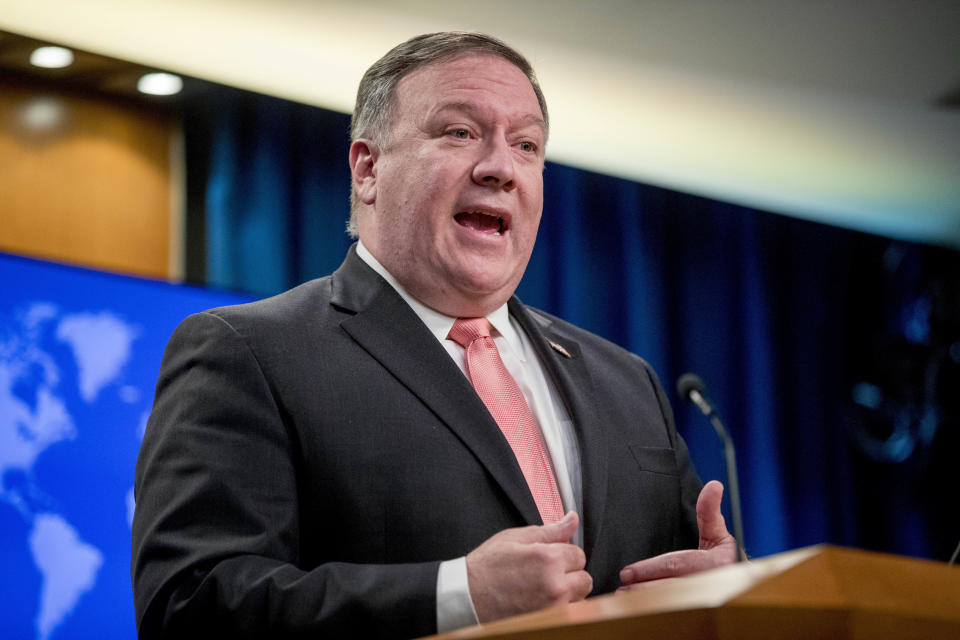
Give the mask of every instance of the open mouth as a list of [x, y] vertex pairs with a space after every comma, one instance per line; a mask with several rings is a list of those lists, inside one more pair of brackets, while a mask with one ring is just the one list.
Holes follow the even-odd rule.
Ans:
[[507, 230], [508, 226], [504, 218], [494, 212], [482, 210], [472, 210], [468, 211], [459, 212], [454, 216], [458, 224], [483, 233], [500, 235]]

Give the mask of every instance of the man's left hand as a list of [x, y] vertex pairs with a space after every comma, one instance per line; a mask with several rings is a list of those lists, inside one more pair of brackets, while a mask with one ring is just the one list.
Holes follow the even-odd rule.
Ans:
[[628, 590], [644, 582], [665, 578], [682, 576], [733, 563], [736, 556], [736, 541], [727, 529], [721, 511], [721, 504], [723, 485], [717, 481], [711, 481], [704, 486], [698, 498], [696, 507], [699, 536], [699, 548], [695, 549], [670, 552], [631, 564], [621, 570], [620, 577], [623, 585], [617, 590]]

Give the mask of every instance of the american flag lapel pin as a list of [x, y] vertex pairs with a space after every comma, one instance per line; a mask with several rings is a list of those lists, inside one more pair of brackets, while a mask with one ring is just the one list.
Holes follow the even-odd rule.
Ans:
[[562, 355], [567, 358], [571, 358], [570, 353], [561, 345], [555, 342], [547, 340], [551, 347], [556, 351]]

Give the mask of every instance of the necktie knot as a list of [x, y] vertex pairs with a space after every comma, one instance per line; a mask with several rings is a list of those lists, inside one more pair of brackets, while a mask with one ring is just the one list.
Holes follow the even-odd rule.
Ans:
[[478, 318], [458, 318], [448, 334], [448, 338], [453, 340], [462, 347], [466, 348], [474, 341], [479, 338], [486, 337], [490, 337], [492, 328], [488, 320], [482, 316]]

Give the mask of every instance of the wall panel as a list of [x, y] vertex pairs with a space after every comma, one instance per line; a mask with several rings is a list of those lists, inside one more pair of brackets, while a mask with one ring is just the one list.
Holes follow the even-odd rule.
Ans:
[[170, 143], [174, 120], [164, 109], [142, 106], [130, 101], [84, 95], [0, 80], [0, 250], [126, 273], [166, 278], [170, 276], [171, 210]]

